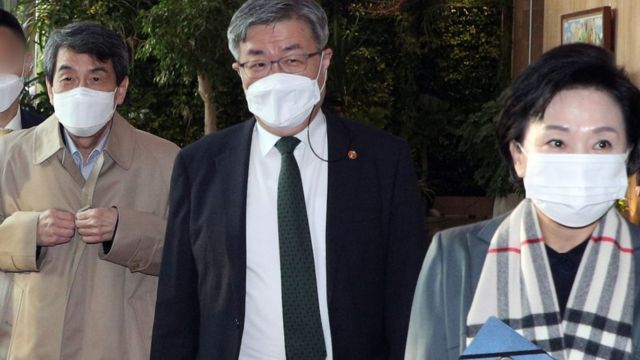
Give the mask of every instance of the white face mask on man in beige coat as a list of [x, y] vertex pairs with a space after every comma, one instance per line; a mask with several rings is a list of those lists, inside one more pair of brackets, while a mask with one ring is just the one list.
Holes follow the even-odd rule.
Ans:
[[[0, 332], [0, 355], [12, 359], [148, 359], [156, 290], [166, 220], [171, 166], [179, 148], [172, 143], [136, 129], [112, 109], [124, 101], [128, 86], [126, 45], [114, 32], [96, 23], [73, 23], [53, 34], [45, 49], [44, 58], [48, 94], [57, 112], [36, 128], [0, 137], [0, 270], [13, 277], [12, 293], [3, 313], [5, 326]], [[94, 111], [83, 112], [86, 118], [70, 123], [71, 106], [100, 109], [103, 101], [91, 96], [69, 101], [79, 92], [93, 94], [111, 92], [111, 112], [106, 122]], [[77, 130], [87, 124], [93, 126], [92, 131]]]

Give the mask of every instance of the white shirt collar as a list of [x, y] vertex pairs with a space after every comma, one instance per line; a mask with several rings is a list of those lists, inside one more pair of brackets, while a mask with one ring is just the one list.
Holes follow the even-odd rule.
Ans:
[[21, 115], [21, 111], [19, 107], [18, 110], [15, 116], [7, 124], [4, 128], [16, 131], [18, 130], [22, 130]]
[[[321, 109], [311, 122], [309, 126], [293, 136], [298, 138], [304, 146], [308, 146], [308, 138], [315, 139], [320, 135], [321, 137], [326, 131], [326, 118]], [[256, 120], [257, 138], [262, 156], [266, 156], [268, 152], [272, 150], [277, 142], [281, 137], [273, 134], [268, 131]], [[309, 132], [309, 136], [307, 136], [307, 129]], [[313, 142], [315, 145], [316, 141]]]

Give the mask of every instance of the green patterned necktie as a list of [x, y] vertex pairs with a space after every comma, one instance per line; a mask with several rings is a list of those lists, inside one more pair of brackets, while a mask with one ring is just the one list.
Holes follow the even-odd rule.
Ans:
[[281, 165], [278, 184], [278, 224], [284, 329], [286, 354], [287, 360], [313, 360], [326, 358], [326, 352], [323, 331], [320, 316], [313, 253], [300, 172], [293, 153], [300, 140], [294, 137], [283, 137], [275, 145], [281, 154]]

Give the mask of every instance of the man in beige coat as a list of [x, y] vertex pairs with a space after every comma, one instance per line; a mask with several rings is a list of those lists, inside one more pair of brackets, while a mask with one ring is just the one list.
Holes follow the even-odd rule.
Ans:
[[36, 128], [0, 137], [0, 269], [13, 278], [12, 300], [2, 315], [7, 325], [12, 326], [6, 358], [13, 359], [148, 359], [159, 266], [162, 253], [171, 169], [178, 147], [172, 143], [136, 129], [114, 111], [123, 102], [127, 91], [128, 52], [123, 40], [112, 31], [96, 23], [73, 23], [54, 33], [50, 38], [43, 54], [49, 96], [56, 113]]

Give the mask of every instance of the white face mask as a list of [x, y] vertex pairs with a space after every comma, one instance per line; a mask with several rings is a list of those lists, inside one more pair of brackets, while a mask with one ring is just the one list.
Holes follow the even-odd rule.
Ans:
[[557, 223], [570, 227], [581, 227], [591, 224], [601, 217], [609, 210], [616, 200], [624, 197], [627, 189], [626, 154], [562, 154], [528, 153], [527, 158], [526, 172], [524, 178], [526, 197], [531, 199], [538, 209]]
[[0, 112], [6, 111], [14, 102], [18, 97], [24, 86], [24, 79], [22, 76], [18, 76], [14, 74], [0, 73]]
[[83, 87], [78, 87], [65, 92], [53, 94], [53, 103], [55, 114], [59, 121], [67, 131], [76, 136], [85, 137], [91, 136], [98, 132], [113, 116], [116, 107], [115, 100], [115, 94], [117, 89], [112, 92], [99, 91]]
[[[321, 65], [315, 80], [305, 76], [285, 73], [275, 73], [258, 80], [249, 86], [245, 93], [249, 110], [269, 127], [277, 129], [287, 129], [294, 128], [303, 123], [311, 113], [314, 107], [320, 100], [322, 91], [327, 79], [320, 90], [317, 83], [322, 67]], [[322, 64], [322, 55], [319, 63]]]

